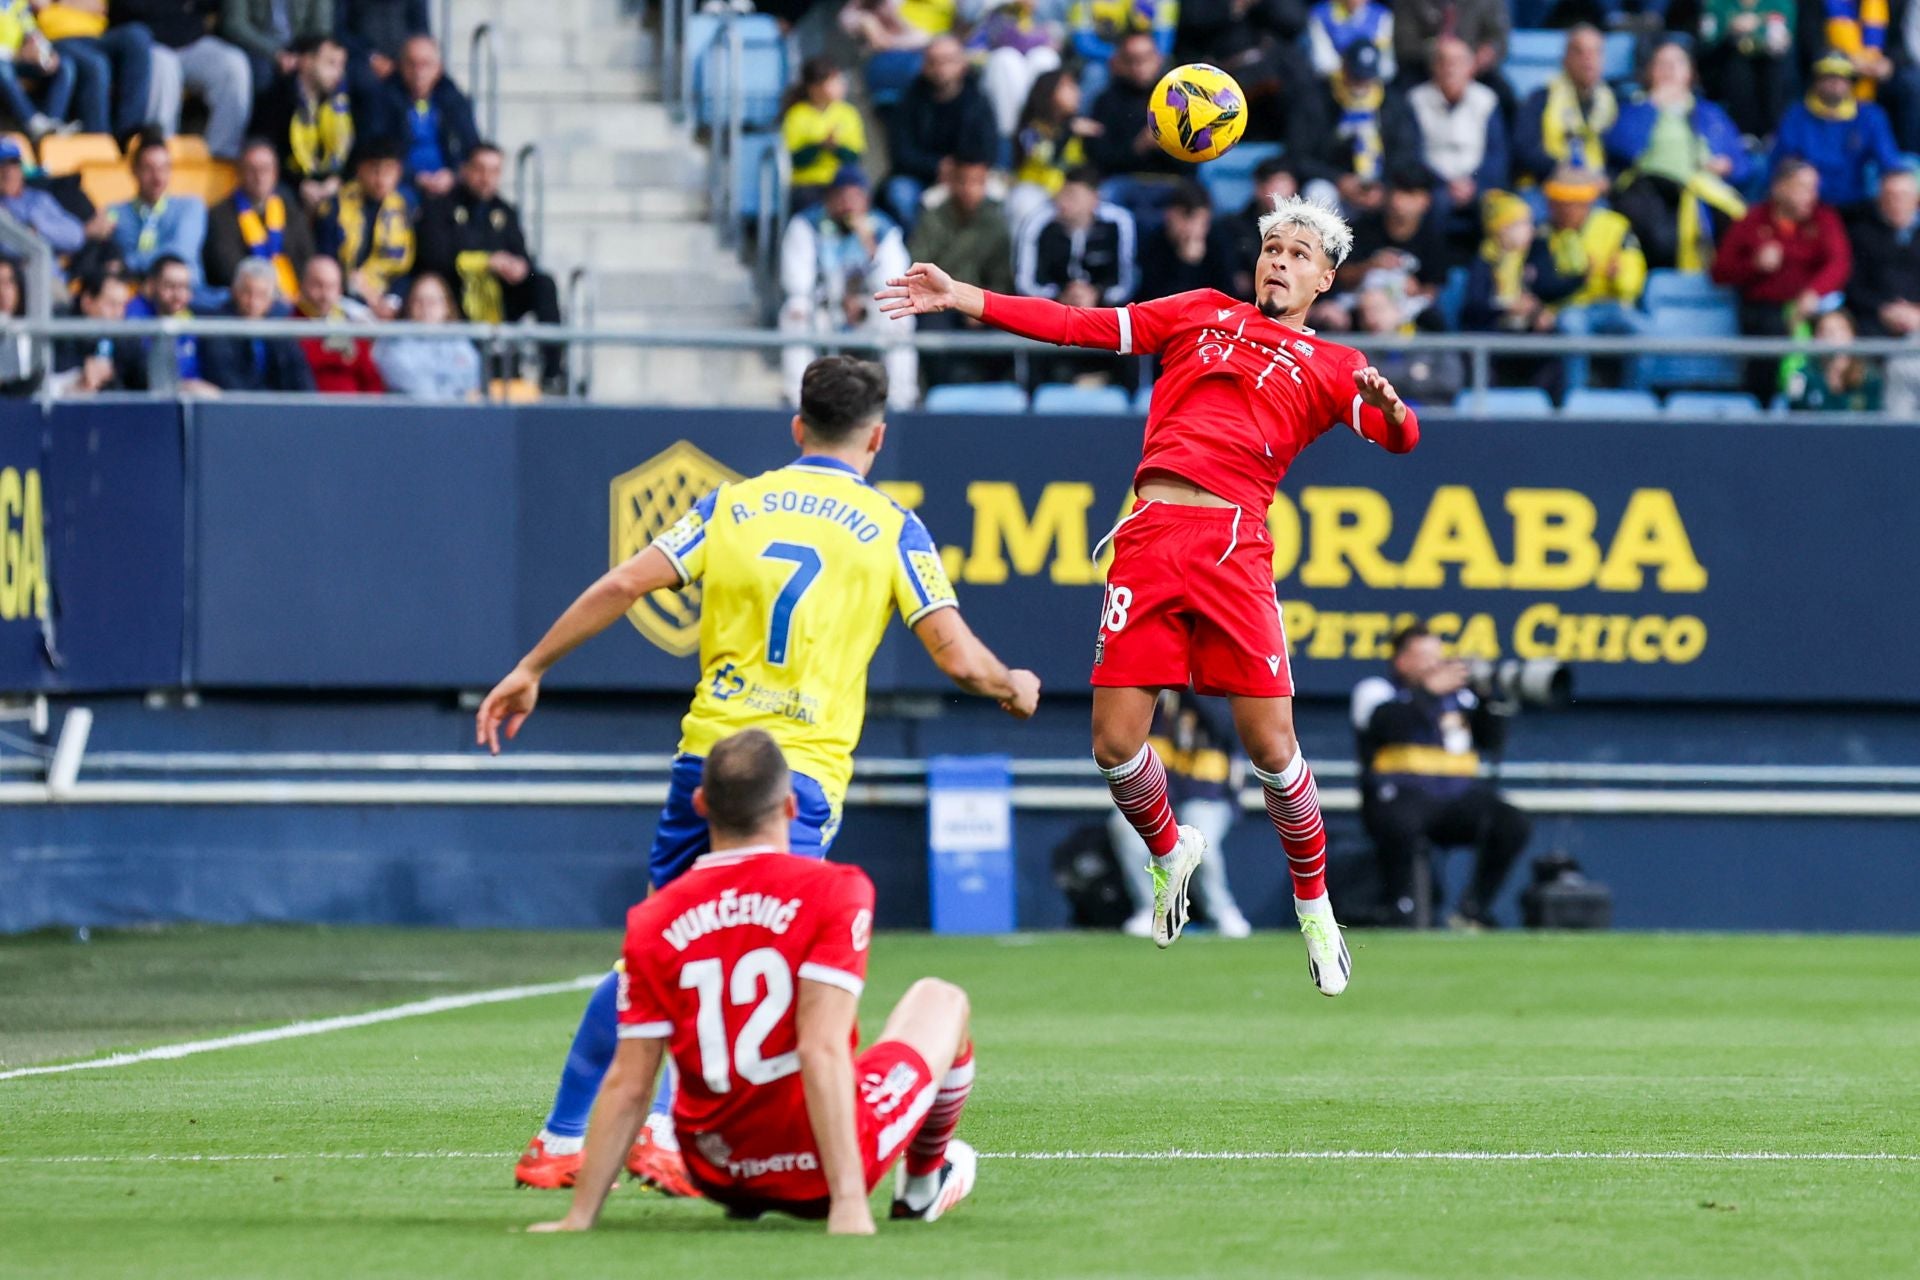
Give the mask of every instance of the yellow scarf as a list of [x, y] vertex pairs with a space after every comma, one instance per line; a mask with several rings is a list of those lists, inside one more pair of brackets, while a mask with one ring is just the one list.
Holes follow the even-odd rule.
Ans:
[[1348, 84], [1344, 70], [1336, 70], [1331, 78], [1331, 87], [1335, 100], [1341, 111], [1338, 133], [1351, 147], [1353, 173], [1363, 181], [1376, 182], [1383, 177], [1384, 150], [1378, 112], [1384, 100], [1385, 86], [1377, 80], [1357, 86]]
[[1696, 173], [1684, 186], [1678, 209], [1678, 247], [1676, 253], [1676, 267], [1683, 272], [1704, 272], [1710, 267], [1713, 254], [1711, 224], [1705, 213], [1710, 207], [1735, 220], [1745, 216], [1747, 205], [1738, 192], [1717, 176], [1703, 169]]
[[242, 196], [239, 200], [238, 225], [251, 256], [268, 258], [274, 266], [278, 284], [283, 296], [290, 299], [299, 296], [298, 280], [291, 262], [283, 251], [283, 236], [286, 223], [286, 210], [284, 200], [276, 193], [268, 199], [263, 210], [256, 208]]
[[455, 260], [456, 271], [460, 278], [462, 311], [468, 320], [478, 323], [501, 323], [504, 317], [504, 300], [502, 282], [492, 272], [490, 265], [491, 252], [481, 250], [470, 250], [459, 253]]
[[340, 259], [349, 274], [364, 267], [386, 288], [409, 271], [413, 262], [415, 246], [409, 211], [404, 197], [395, 191], [371, 211], [359, 185], [355, 183], [343, 188], [335, 213], [341, 236]]
[[1820, 100], [1816, 93], [1809, 92], [1804, 101], [1810, 113], [1819, 119], [1838, 122], [1846, 122], [1854, 120], [1858, 114], [1858, 99], [1853, 97], [1843, 98], [1838, 106], [1829, 106]]
[[1612, 89], [1603, 83], [1593, 91], [1590, 109], [1582, 110], [1577, 89], [1563, 72], [1553, 77], [1547, 87], [1547, 98], [1542, 118], [1543, 140], [1546, 152], [1558, 162], [1568, 163], [1602, 174], [1606, 168], [1602, 137], [1618, 119], [1618, 104]]
[[343, 171], [354, 141], [354, 129], [349, 96], [344, 92], [339, 92], [322, 101], [310, 103], [303, 98], [297, 107], [290, 127], [289, 142], [293, 171], [298, 178], [325, 178], [335, 176]]

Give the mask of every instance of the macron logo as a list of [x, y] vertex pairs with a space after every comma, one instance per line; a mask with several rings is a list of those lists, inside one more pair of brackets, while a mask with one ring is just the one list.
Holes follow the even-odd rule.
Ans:
[[1281, 660], [1278, 655], [1270, 655], [1267, 659], [1271, 674], [1277, 676]]
[[1233, 314], [1233, 308], [1217, 309], [1217, 320], [1223, 321]]

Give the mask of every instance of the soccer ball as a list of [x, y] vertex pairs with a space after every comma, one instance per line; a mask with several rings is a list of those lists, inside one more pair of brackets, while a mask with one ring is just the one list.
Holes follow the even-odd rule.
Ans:
[[1196, 63], [1180, 66], [1167, 73], [1156, 86], [1149, 101], [1149, 123], [1152, 136], [1164, 152], [1177, 159], [1196, 163], [1211, 160], [1226, 152], [1240, 140], [1247, 126], [1246, 99], [1238, 83], [1226, 72], [1209, 64]]

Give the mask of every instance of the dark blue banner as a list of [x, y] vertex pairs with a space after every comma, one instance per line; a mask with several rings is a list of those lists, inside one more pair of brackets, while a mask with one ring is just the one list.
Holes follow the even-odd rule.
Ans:
[[[46, 421], [31, 404], [0, 405], [0, 687], [484, 687], [500, 676], [593, 577], [645, 544], [713, 486], [793, 457], [788, 414], [674, 410], [358, 406], [202, 403], [188, 408], [184, 471], [179, 408], [161, 405], [63, 405]], [[1920, 432], [1904, 427], [1433, 420], [1415, 454], [1397, 458], [1336, 432], [1305, 452], [1269, 513], [1277, 588], [1303, 693], [1339, 696], [1380, 664], [1396, 627], [1423, 619], [1467, 657], [1556, 657], [1575, 663], [1582, 696], [1623, 699], [1920, 702], [1920, 676], [1905, 658], [1911, 574], [1899, 558], [1920, 541], [1920, 514], [1906, 477], [1920, 472]], [[1085, 689], [1105, 568], [1091, 552], [1125, 510], [1142, 427], [1136, 418], [902, 416], [893, 422], [873, 480], [926, 519], [972, 624], [1009, 661], [1031, 666], [1057, 691]], [[555, 672], [556, 687], [685, 691], [695, 680], [698, 590], [652, 597]], [[911, 637], [896, 627], [873, 666], [873, 689], [929, 692], [947, 687]]]
[[[1920, 464], [1920, 433], [1903, 427], [1434, 420], [1415, 454], [1397, 457], [1335, 432], [1304, 453], [1269, 513], [1277, 585], [1302, 693], [1340, 696], [1383, 661], [1391, 632], [1418, 618], [1470, 658], [1558, 658], [1578, 664], [1578, 691], [1602, 699], [1920, 700], [1920, 675], [1899, 656], [1907, 596], [1881, 566], [1920, 537], [1920, 517], [1903, 478]], [[1010, 661], [1033, 666], [1053, 688], [1085, 687], [1105, 568], [1091, 551], [1125, 511], [1142, 428], [1138, 420], [904, 415], [893, 422], [873, 479], [928, 523], [974, 627]], [[520, 531], [527, 550], [518, 643], [528, 645], [597, 569], [640, 547], [714, 483], [781, 463], [792, 455], [785, 415], [665, 411], [522, 413]], [[697, 603], [668, 596], [634, 610], [634, 636], [603, 637], [562, 668], [567, 685], [680, 688], [692, 683]], [[940, 690], [944, 680], [897, 629], [874, 668], [874, 688]]]
[[11, 690], [105, 690], [171, 687], [181, 682], [186, 562], [184, 551], [185, 490], [179, 412], [170, 404], [60, 404], [48, 417], [31, 401], [0, 402], [0, 688]]

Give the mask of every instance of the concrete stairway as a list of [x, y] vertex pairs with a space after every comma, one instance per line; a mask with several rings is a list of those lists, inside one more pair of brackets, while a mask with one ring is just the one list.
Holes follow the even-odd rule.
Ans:
[[[464, 87], [469, 79], [469, 40], [478, 23], [492, 24], [500, 71], [499, 141], [508, 155], [510, 196], [513, 155], [528, 141], [539, 144], [545, 171], [545, 223], [540, 262], [562, 284], [576, 265], [590, 268], [597, 296], [596, 324], [664, 330], [757, 328], [750, 274], [707, 223], [706, 151], [691, 142], [688, 128], [673, 123], [660, 100], [653, 36], [615, 0], [453, 0], [447, 65]], [[592, 398], [602, 402], [767, 405], [779, 399], [778, 379], [769, 360], [758, 353], [601, 347], [594, 353]], [[475, 95], [484, 132], [486, 107]]]

